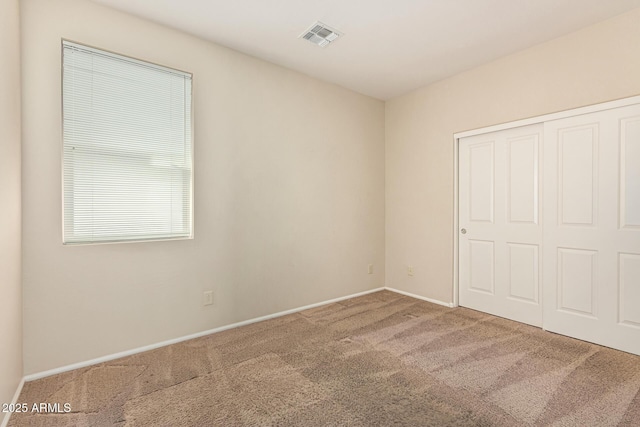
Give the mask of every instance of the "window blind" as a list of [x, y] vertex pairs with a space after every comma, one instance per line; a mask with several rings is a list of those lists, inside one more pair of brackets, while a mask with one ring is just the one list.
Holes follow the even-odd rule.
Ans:
[[192, 237], [192, 166], [191, 75], [186, 73], [63, 40], [63, 186], [64, 200], [63, 243], [83, 243], [181, 238]]

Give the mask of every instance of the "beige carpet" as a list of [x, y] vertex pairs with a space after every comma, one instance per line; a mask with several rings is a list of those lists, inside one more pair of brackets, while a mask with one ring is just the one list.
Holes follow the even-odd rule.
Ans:
[[17, 414], [12, 417], [9, 426], [272, 426], [495, 426], [547, 425], [570, 426], [640, 426], [640, 357], [545, 332], [532, 327], [462, 308], [451, 309], [383, 291], [90, 367], [25, 384], [19, 402], [71, 403], [70, 414]]

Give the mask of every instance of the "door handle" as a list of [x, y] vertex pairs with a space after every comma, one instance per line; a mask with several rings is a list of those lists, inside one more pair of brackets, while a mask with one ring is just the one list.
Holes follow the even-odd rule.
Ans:
[[468, 231], [464, 228], [461, 229], [461, 234], [466, 234], [467, 232]]

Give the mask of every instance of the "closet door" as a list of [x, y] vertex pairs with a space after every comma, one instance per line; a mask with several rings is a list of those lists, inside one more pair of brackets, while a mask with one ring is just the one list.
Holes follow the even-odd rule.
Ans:
[[540, 169], [542, 137], [542, 125], [533, 125], [464, 138], [459, 141], [459, 246], [459, 303], [463, 306], [537, 326], [542, 326], [542, 313], [540, 291], [540, 267], [542, 234], [541, 223], [540, 188], [541, 184]]
[[638, 354], [640, 354], [640, 104], [545, 123], [544, 140], [544, 302], [544, 329]]

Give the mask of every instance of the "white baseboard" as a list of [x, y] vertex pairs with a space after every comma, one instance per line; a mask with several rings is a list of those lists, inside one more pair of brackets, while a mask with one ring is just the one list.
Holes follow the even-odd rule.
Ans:
[[[24, 377], [19, 384], [11, 402], [11, 404], [16, 404], [20, 395], [25, 382], [25, 381]], [[8, 412], [4, 414], [4, 416], [2, 422], [0, 423], [0, 427], [5, 427], [7, 426], [9, 421], [12, 414], [11, 412]]]
[[389, 287], [385, 287], [386, 290], [407, 296], [418, 299], [426, 301], [432, 303], [444, 306], [451, 308], [454, 307], [454, 303], [449, 303], [438, 300], [425, 297], [414, 294]]
[[136, 354], [166, 346], [236, 328], [258, 322], [271, 319], [344, 300], [365, 295], [384, 290], [385, 288], [374, 289], [321, 302], [276, 313], [247, 320], [204, 331], [172, 339], [133, 349], [81, 362], [76, 363], [45, 371], [27, 375], [23, 379], [22, 383], [39, 379], [69, 371], [94, 365]]

